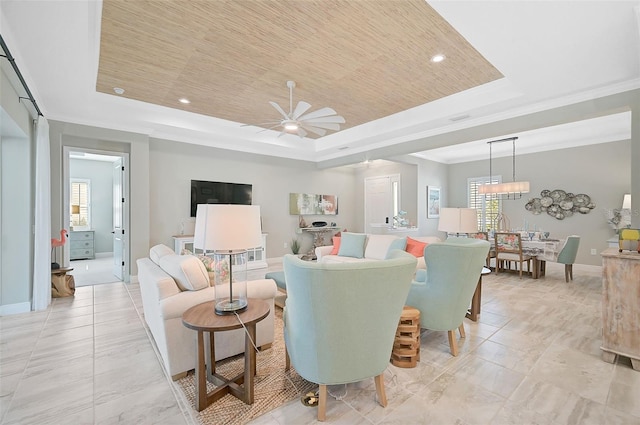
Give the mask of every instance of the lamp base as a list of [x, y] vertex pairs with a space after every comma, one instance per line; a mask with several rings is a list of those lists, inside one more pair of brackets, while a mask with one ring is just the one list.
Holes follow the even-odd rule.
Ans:
[[216, 303], [215, 308], [215, 314], [220, 315], [227, 315], [242, 311], [247, 308], [248, 304], [247, 300], [243, 299], [235, 299], [231, 301], [227, 299]]

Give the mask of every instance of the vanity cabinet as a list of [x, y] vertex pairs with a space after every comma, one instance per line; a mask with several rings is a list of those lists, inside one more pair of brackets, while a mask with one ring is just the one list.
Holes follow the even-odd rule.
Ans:
[[85, 231], [72, 231], [69, 233], [70, 253], [70, 260], [87, 259], [95, 259], [94, 242], [94, 231], [90, 230]]

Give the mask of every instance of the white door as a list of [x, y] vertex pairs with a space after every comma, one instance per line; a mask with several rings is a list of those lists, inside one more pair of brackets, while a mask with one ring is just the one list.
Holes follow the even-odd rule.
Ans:
[[113, 274], [121, 280], [123, 279], [124, 259], [124, 245], [125, 241], [124, 234], [125, 230], [123, 225], [124, 205], [125, 196], [123, 188], [124, 176], [123, 158], [119, 158], [114, 164], [113, 169], [113, 256]]
[[382, 224], [387, 223], [392, 224], [393, 220], [392, 176], [381, 176], [379, 177], [373, 177], [365, 178], [365, 225], [364, 232], [368, 233], [372, 233], [371, 224]]

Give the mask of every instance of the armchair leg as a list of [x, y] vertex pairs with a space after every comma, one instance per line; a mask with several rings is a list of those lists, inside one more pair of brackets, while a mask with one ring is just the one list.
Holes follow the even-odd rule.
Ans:
[[466, 337], [465, 328], [464, 330], [464, 325], [462, 322], [458, 329], [460, 334], [461, 339]]
[[386, 393], [385, 392], [384, 379], [384, 375], [383, 373], [381, 374], [376, 376], [374, 379], [376, 387], [376, 390], [378, 397], [379, 404], [383, 407], [386, 407], [387, 403]]
[[290, 358], [288, 354], [288, 351], [285, 346], [285, 371], [288, 371], [290, 368]]
[[326, 413], [327, 391], [327, 386], [320, 384], [319, 387], [319, 397], [318, 410], [317, 417], [318, 421], [326, 421]]
[[451, 352], [453, 356], [457, 356], [458, 354], [458, 348], [456, 339], [455, 330], [449, 330], [448, 332], [448, 336], [450, 348]]
[[572, 264], [565, 264], [565, 278], [566, 282], [569, 282], [569, 280], [573, 280], [572, 271]]

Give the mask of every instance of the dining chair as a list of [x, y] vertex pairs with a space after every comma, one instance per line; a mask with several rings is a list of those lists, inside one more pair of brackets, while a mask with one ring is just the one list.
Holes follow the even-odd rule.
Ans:
[[527, 263], [527, 273], [531, 274], [531, 266], [532, 256], [523, 253], [522, 248], [522, 242], [520, 233], [504, 232], [496, 232], [494, 237], [495, 245], [495, 253], [496, 265], [495, 270], [497, 275], [502, 268], [503, 270], [504, 262], [508, 262], [509, 266], [508, 268], [510, 271], [510, 263], [513, 262], [519, 265], [519, 276], [522, 277], [524, 263]]
[[579, 245], [580, 240], [580, 236], [576, 235], [570, 235], [566, 240], [564, 245], [558, 254], [556, 262], [560, 263], [565, 265], [565, 281], [573, 280], [572, 266], [575, 261]]
[[[484, 240], [489, 241], [489, 237], [488, 232], [484, 232], [480, 231], [482, 232], [471, 233], [470, 232], [469, 237], [476, 239]], [[487, 268], [491, 268], [490, 266], [491, 258], [495, 258], [495, 250], [490, 249], [487, 255], [486, 262], [486, 266]]]

